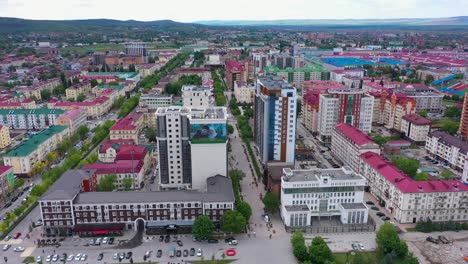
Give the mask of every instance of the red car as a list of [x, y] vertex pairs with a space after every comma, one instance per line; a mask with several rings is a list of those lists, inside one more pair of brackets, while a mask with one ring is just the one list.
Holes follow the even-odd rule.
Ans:
[[17, 239], [21, 236], [21, 232], [17, 232], [13, 238], [16, 239]]

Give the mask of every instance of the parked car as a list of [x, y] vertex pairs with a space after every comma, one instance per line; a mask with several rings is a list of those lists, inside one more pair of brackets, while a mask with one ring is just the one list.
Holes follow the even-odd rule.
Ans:
[[15, 252], [22, 252], [26, 249], [24, 247], [20, 246], [16, 247], [14, 249]]
[[17, 232], [13, 238], [16, 239], [17, 239], [21, 236], [21, 232]]
[[114, 242], [114, 238], [112, 237], [110, 237], [108, 243], [110, 245], [112, 245]]
[[358, 250], [358, 245], [354, 243], [351, 244], [353, 250], [355, 251]]
[[379, 211], [379, 208], [376, 206], [372, 206], [371, 209], [377, 211]]
[[197, 257], [202, 257], [203, 255], [202, 249], [200, 247], [197, 251]]
[[81, 261], [86, 261], [87, 259], [87, 255], [85, 254], [84, 253], [81, 257]]
[[382, 217], [386, 215], [385, 214], [381, 212], [377, 212], [376, 214], [378, 217]]
[[57, 262], [59, 258], [59, 255], [58, 254], [54, 254], [52, 258], [52, 262]]
[[445, 244], [449, 244], [450, 243], [450, 239], [449, 241], [445, 236], [441, 235], [439, 236], [438, 237], [438, 238], [441, 242]]
[[45, 261], [47, 262], [51, 262], [52, 258], [52, 255], [49, 255], [47, 256]]
[[430, 236], [429, 235], [426, 239], [426, 241], [431, 242], [437, 244], [439, 244], [439, 240], [434, 238]]
[[119, 255], [119, 259], [124, 259], [125, 257], [125, 253], [124, 252], [120, 252]]
[[235, 240], [235, 238], [233, 237], [229, 237], [225, 239], [225, 243], [229, 243], [231, 240]]
[[390, 218], [386, 216], [384, 216], [380, 218], [384, 221], [386, 221], [390, 220]]
[[157, 255], [156, 253], [157, 258], [161, 258], [162, 256], [162, 251], [160, 248], [157, 252]]
[[166, 235], [164, 241], [166, 242], [164, 243], [169, 243], [170, 241], [170, 236], [168, 235]]
[[126, 259], [130, 259], [132, 256], [132, 252], [130, 251], [128, 252], [127, 253], [125, 257]]
[[212, 239], [208, 239], [208, 243], [216, 243], [220, 242], [216, 239], [210, 238]]
[[70, 255], [67, 257], [67, 261], [70, 262], [74, 260], [74, 255], [70, 254], [72, 255]]
[[108, 237], [104, 237], [102, 241], [102, 244], [107, 244], [109, 240], [109, 238]]
[[161, 235], [159, 237], [159, 242], [160, 242], [164, 241], [164, 237], [165, 236]]
[[7, 251], [11, 246], [10, 244], [7, 244], [3, 246], [3, 251]]
[[183, 257], [188, 257], [189, 253], [187, 249], [186, 248], [183, 252]]
[[118, 253], [114, 253], [113, 255], [113, 259], [116, 260], [119, 258], [119, 254]]
[[238, 245], [237, 240], [233, 239], [234, 240], [231, 240], [228, 244], [232, 246], [233, 245], [237, 245], [237, 243]]
[[4, 208], [9, 208], [12, 204], [13, 203], [9, 202], [5, 204]]
[[191, 248], [189, 254], [190, 256], [194, 256], [195, 254], [195, 249], [193, 248]]
[[176, 253], [176, 257], [181, 257], [182, 255], [182, 254], [181, 250], [177, 250]]
[[4, 239], [4, 241], [8, 241], [13, 237], [11, 235], [7, 235]]
[[374, 202], [370, 201], [366, 201], [365, 203], [369, 205], [375, 205]]
[[36, 260], [37, 263], [42, 262], [42, 256], [38, 256], [37, 255]]
[[75, 261], [80, 261], [82, 256], [82, 253], [78, 253], [75, 257]]
[[177, 240], [177, 244], [182, 247], [183, 246], [183, 242], [181, 240]]
[[365, 248], [362, 243], [358, 243], [359, 248], [362, 252], [363, 250], [364, 252]]
[[100, 253], [97, 258], [98, 262], [99, 261], [103, 259], [103, 255], [105, 254], [101, 253]]
[[153, 251], [146, 251], [144, 255], [145, 258], [150, 258], [151, 256], [151, 252]]
[[59, 260], [62, 262], [66, 260], [67, 259], [67, 255], [68, 254], [64, 253], [61, 255], [60, 256]]

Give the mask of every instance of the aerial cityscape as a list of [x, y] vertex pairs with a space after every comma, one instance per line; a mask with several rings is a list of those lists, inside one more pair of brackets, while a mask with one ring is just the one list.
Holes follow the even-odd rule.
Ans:
[[303, 1], [278, 3], [264, 0], [230, 2], [209, 0], [160, 2], [144, 0], [122, 5], [106, 0], [76, 0], [64, 1], [0, 0], [0, 248], [0, 263], [148, 263], [183, 264], [194, 263], [405, 264], [468, 263], [468, 15], [468, 2], [435, 0], [353, 1], [332, 0], [321, 3]]

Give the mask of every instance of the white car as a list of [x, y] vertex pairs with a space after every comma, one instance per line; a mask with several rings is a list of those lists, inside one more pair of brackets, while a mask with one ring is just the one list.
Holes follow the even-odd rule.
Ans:
[[57, 262], [59, 258], [58, 254], [54, 254], [56, 255], [53, 255], [52, 260], [53, 262]]
[[84, 253], [81, 257], [81, 261], [86, 261], [87, 259], [87, 255], [85, 254]]
[[7, 251], [11, 246], [10, 244], [6, 244], [5, 246], [4, 244], [3, 251]]
[[202, 257], [203, 255], [202, 250], [200, 247], [197, 251], [197, 257]]
[[38, 256], [37, 255], [36, 260], [37, 263], [42, 262], [42, 256]]
[[233, 239], [234, 240], [231, 240], [227, 243], [230, 245], [237, 245], [237, 243], [238, 245], [237, 240]]
[[16, 247], [14, 249], [15, 252], [22, 252], [26, 249], [24, 247], [20, 246]]
[[51, 262], [52, 256], [50, 255], [49, 254], [46, 258], [46, 262]]
[[70, 254], [72, 255], [70, 255], [67, 257], [67, 261], [73, 261], [74, 259], [74, 255]]
[[115, 260], [117, 260], [119, 258], [119, 254], [118, 253], [114, 253], [113, 258]]
[[107, 244], [108, 242], [109, 237], [108, 239], [108, 237], [104, 237], [102, 241], [102, 244]]
[[78, 253], [75, 257], [75, 261], [79, 261], [81, 259], [82, 253]]
[[362, 251], [366, 250], [365, 249], [362, 243], [358, 243], [359, 249]]

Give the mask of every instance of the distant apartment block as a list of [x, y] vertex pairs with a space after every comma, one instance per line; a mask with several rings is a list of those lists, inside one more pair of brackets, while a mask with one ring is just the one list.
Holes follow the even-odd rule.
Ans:
[[13, 167], [9, 166], [0, 166], [0, 201], [3, 203], [7, 203], [5, 202], [9, 199], [10, 195], [14, 190], [15, 180], [13, 171]]
[[415, 142], [425, 142], [428, 135], [430, 131], [432, 122], [430, 120], [423, 117], [417, 114], [410, 114], [402, 117], [401, 126], [401, 130], [405, 135], [407, 137], [411, 140]]
[[138, 143], [138, 137], [143, 125], [143, 114], [134, 112], [129, 115], [118, 120], [109, 130], [111, 140], [126, 139], [132, 139], [135, 143]]
[[234, 84], [234, 98], [235, 96], [237, 102], [240, 103], [244, 103], [248, 104], [253, 103], [253, 99], [255, 95], [255, 85], [253, 84], [248, 84], [244, 82], [240, 81], [235, 81]]
[[172, 105], [173, 101], [173, 95], [169, 95], [161, 94], [154, 92], [149, 91], [151, 92], [141, 94], [139, 103], [139, 107], [151, 109], [157, 109], [161, 107], [168, 107]]
[[441, 131], [432, 131], [427, 135], [426, 139], [425, 148], [428, 153], [437, 160], [447, 162], [450, 166], [452, 168], [459, 171], [463, 171], [466, 158], [467, 158], [468, 148], [468, 142], [466, 142], [461, 139]]
[[11, 130], [21, 129], [32, 130], [37, 130], [44, 129], [57, 124], [56, 119], [66, 111], [59, 109], [48, 108], [50, 109], [41, 108], [39, 109], [0, 109], [0, 124], [7, 127]]
[[460, 120], [459, 133], [463, 139], [468, 139], [468, 93], [465, 93], [464, 98], [462, 112]]
[[212, 89], [209, 87], [190, 85], [184, 85], [182, 88], [182, 92], [183, 106], [186, 107], [208, 107], [213, 104]]
[[91, 88], [91, 84], [89, 81], [85, 81], [76, 84], [69, 87], [65, 90], [66, 94], [66, 99], [68, 100], [72, 99], [73, 100], [77, 100], [77, 99], [81, 94], [85, 95], [85, 93], [90, 91], [92, 87]]
[[132, 42], [128, 43], [125, 43], [125, 54], [130, 55], [137, 55], [142, 57], [143, 59], [143, 63], [148, 63], [148, 47], [147, 43], [139, 42]]
[[7, 126], [0, 125], [0, 147], [1, 149], [5, 148], [11, 144], [11, 141], [9, 129]]

